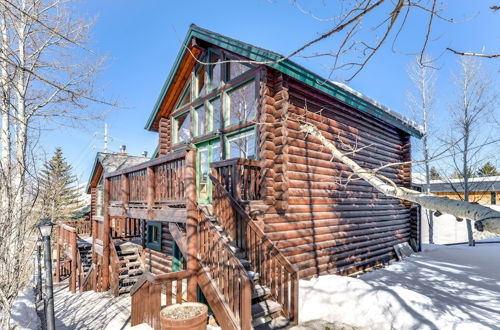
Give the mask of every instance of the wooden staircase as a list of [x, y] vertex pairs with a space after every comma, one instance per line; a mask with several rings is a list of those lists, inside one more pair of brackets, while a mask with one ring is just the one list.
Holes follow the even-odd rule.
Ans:
[[117, 263], [118, 283], [118, 295], [131, 292], [130, 290], [144, 272], [144, 270], [140, 260], [142, 247], [136, 244], [129, 242], [120, 242], [115, 244], [116, 252], [118, 259]]
[[92, 246], [90, 245], [79, 245], [78, 247], [80, 258], [80, 276], [84, 278], [85, 277], [86, 277], [92, 265]]
[[271, 288], [262, 284], [260, 280], [260, 275], [255, 269], [246, 257], [246, 252], [237, 246], [237, 242], [231, 239], [227, 232], [219, 223], [216, 216], [212, 212], [212, 205], [205, 205], [201, 211], [208, 212], [207, 217], [212, 223], [221, 235], [223, 240], [238, 259], [247, 272], [247, 275], [251, 282], [251, 306], [252, 326], [256, 329], [279, 329], [284, 328], [290, 325], [290, 320], [282, 316], [283, 312], [283, 306], [271, 298]]

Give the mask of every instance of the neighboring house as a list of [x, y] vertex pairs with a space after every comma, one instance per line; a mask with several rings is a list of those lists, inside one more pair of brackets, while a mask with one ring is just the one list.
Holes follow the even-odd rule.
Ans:
[[[434, 216], [433, 225], [433, 241], [437, 244], [448, 244], [466, 242], [468, 239], [467, 234], [466, 221], [456, 221], [455, 217], [449, 214], [445, 214], [438, 217]], [[469, 201], [485, 205], [497, 209], [500, 202], [500, 176], [491, 176], [487, 177], [477, 177], [469, 179]], [[431, 180], [430, 185], [431, 193], [443, 197], [447, 197], [451, 199], [464, 200], [464, 194], [463, 179], [448, 179], [446, 180]], [[426, 209], [422, 209], [421, 220], [422, 218], [421, 233], [421, 238], [423, 243], [429, 243], [429, 228]], [[413, 186], [418, 190], [425, 191], [425, 182], [424, 175], [419, 173], [413, 173]], [[495, 237], [495, 235], [485, 232], [479, 232], [473, 229], [473, 235], [475, 240], [480, 240]]]
[[[481, 204], [489, 204], [494, 205], [500, 203], [500, 176], [490, 176], [488, 177], [475, 177], [469, 179], [469, 201]], [[463, 179], [451, 179], [449, 180], [432, 180], [430, 184], [431, 191], [434, 195], [456, 199], [464, 200], [464, 186]]]
[[[334, 159], [318, 140], [300, 131], [301, 120], [315, 124], [324, 136], [345, 147], [365, 147], [350, 156], [362, 166], [371, 170], [389, 162], [397, 165], [382, 168], [379, 173], [401, 186], [411, 187], [410, 136], [421, 137], [422, 130], [408, 119], [342, 84], [330, 82], [280, 55], [192, 25], [146, 125], [146, 129], [159, 133], [158, 157], [138, 165], [121, 166], [114, 171], [107, 170], [98, 156], [88, 191], [97, 192], [102, 186], [103, 198], [95, 203], [96, 213], [103, 214], [102, 228], [93, 233], [94, 242], [103, 241], [102, 247], [94, 250], [98, 254], [93, 289], [120, 291], [129, 283], [135, 283], [130, 290], [132, 298], [132, 325], [146, 322], [158, 329], [161, 292], [165, 292], [168, 306], [173, 296], [182, 299], [181, 282], [187, 281], [187, 300], [206, 299], [222, 329], [248, 329], [281, 317], [286, 322], [296, 323], [298, 319], [298, 279], [329, 273], [349, 275], [396, 259], [394, 244], [408, 242], [418, 249], [416, 220], [409, 204], [383, 195], [363, 180], [347, 180], [351, 172], [345, 165]], [[162, 247], [175, 245], [188, 262], [178, 267], [187, 271], [152, 275], [146, 272], [137, 283], [126, 276], [132, 271], [123, 248], [135, 244], [142, 249], [141, 269], [152, 270], [177, 250]]]
[[150, 158], [128, 155], [130, 154], [124, 152], [114, 153], [110, 153], [98, 152], [96, 155], [89, 180], [86, 189], [86, 193], [91, 195], [91, 214], [94, 216], [103, 216], [103, 182], [104, 174], [112, 172], [139, 164], [148, 161]]

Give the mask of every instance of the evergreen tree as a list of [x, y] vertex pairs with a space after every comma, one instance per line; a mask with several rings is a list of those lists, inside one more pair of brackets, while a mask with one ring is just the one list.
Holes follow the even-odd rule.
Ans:
[[495, 176], [500, 175], [495, 166], [494, 166], [488, 161], [477, 171], [477, 175], [481, 177], [491, 176]]
[[[463, 173], [459, 171], [455, 171], [452, 175], [451, 178], [454, 179], [464, 179], [464, 177]], [[469, 167], [468, 169], [467, 167], [467, 178], [472, 178], [476, 177], [476, 176], [473, 170]]]
[[430, 172], [430, 179], [433, 180], [441, 180], [443, 179], [441, 175], [435, 167], [431, 167]]
[[63, 156], [61, 148], [56, 148], [54, 155], [49, 161], [45, 163], [39, 177], [39, 189], [38, 200], [42, 215], [50, 218], [54, 221], [61, 221], [66, 220], [74, 214], [79, 205], [78, 199], [79, 195], [76, 185], [76, 179], [71, 166], [68, 164]]

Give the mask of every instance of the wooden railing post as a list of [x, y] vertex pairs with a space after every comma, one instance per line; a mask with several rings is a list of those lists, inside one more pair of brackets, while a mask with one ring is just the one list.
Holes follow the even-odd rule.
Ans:
[[102, 290], [104, 291], [108, 289], [109, 285], [109, 267], [110, 249], [109, 245], [111, 244], [109, 237], [110, 237], [110, 219], [109, 212], [110, 190], [110, 182], [109, 178], [105, 178], [104, 187], [104, 198], [103, 233], [102, 242], [103, 240], [103, 252], [102, 283]]
[[75, 231], [71, 233], [71, 255], [72, 253], [71, 260], [71, 279], [72, 277], [71, 284], [71, 291], [72, 293], [76, 293], [77, 281], [77, 262], [78, 264], [77, 255], [77, 241], [76, 236], [77, 238], [76, 229]]
[[60, 281], [60, 269], [61, 267], [60, 260], [61, 252], [60, 254], [61, 235], [61, 228], [59, 224], [57, 226], [56, 251], [56, 266], [55, 279], [55, 283], [61, 282]]
[[[130, 197], [129, 182], [128, 175], [126, 174], [121, 174], [121, 188], [122, 192], [121, 196], [123, 208], [124, 208], [124, 212], [126, 212], [126, 208], [128, 208], [129, 204], [129, 195]], [[123, 215], [126, 216], [126, 213]]]
[[197, 297], [197, 276], [198, 272], [197, 247], [197, 236], [198, 214], [196, 199], [196, 149], [189, 149], [186, 154], [185, 185], [186, 211], [187, 216], [186, 223], [187, 249], [187, 270], [191, 272], [192, 276], [188, 278], [187, 291], [187, 301], [196, 301]]
[[147, 186], [147, 208], [148, 216], [149, 218], [153, 218], [153, 211], [155, 195], [155, 175], [153, 167], [148, 167], [147, 170], [146, 174]]

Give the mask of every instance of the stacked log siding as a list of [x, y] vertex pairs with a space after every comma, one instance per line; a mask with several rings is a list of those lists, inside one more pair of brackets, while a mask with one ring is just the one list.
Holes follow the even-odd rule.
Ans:
[[[381, 169], [377, 172], [399, 185], [409, 186], [411, 182], [410, 164], [401, 162], [410, 161], [410, 145], [408, 135], [369, 115], [352, 109], [336, 100], [305, 88], [299, 83], [291, 79], [287, 81], [282, 79], [279, 86], [287, 86], [286, 93], [273, 93], [274, 97], [264, 105], [265, 111], [279, 113], [279, 108], [286, 104], [287, 115], [280, 114], [280, 122], [273, 125], [275, 155], [274, 172], [284, 174], [274, 186], [275, 194], [280, 191], [282, 203], [267, 211], [265, 218], [265, 232], [277, 245], [293, 264], [298, 265], [302, 278], [325, 273], [350, 274], [394, 258], [393, 245], [410, 240], [410, 207], [396, 199], [386, 197], [367, 183], [351, 177], [352, 173], [348, 167], [332, 158], [331, 153], [316, 139], [301, 132], [300, 123], [304, 121], [315, 124], [325, 136], [349, 153], [353, 149], [363, 148], [350, 156], [365, 168], [374, 169], [391, 162], [396, 165]], [[279, 149], [277, 143], [284, 143]], [[281, 98], [277, 103], [276, 94]]]

